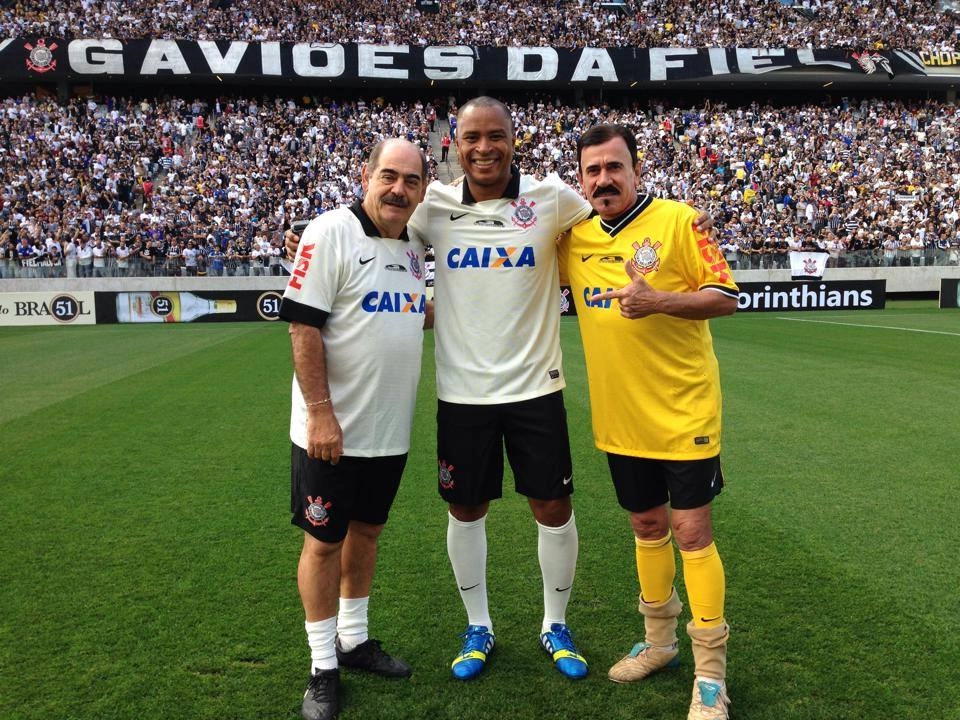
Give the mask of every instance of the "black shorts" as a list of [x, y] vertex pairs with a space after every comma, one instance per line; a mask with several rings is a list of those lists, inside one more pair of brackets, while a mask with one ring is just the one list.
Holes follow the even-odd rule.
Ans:
[[343, 456], [336, 465], [322, 460], [309, 458], [305, 450], [292, 443], [291, 458], [291, 521], [318, 540], [330, 543], [340, 542], [346, 535], [350, 520], [376, 525], [385, 524], [398, 489], [407, 458], [407, 454], [372, 458]]
[[702, 460], [684, 461], [668, 461], [633, 457], [607, 453], [608, 464], [620, 506], [629, 512], [640, 513], [669, 502], [673, 509], [694, 509], [709, 504], [721, 491], [724, 484], [719, 456]]
[[438, 484], [441, 497], [449, 503], [473, 506], [501, 497], [504, 466], [504, 449], [514, 476], [516, 491], [530, 498], [550, 500], [568, 496], [573, 492], [571, 455], [562, 392], [556, 392], [548, 395], [520, 402], [486, 405], [471, 405], [439, 401], [437, 414]]

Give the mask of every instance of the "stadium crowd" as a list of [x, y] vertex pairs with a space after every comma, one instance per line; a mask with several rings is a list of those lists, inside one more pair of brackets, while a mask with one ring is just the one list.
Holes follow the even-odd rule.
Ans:
[[567, 47], [696, 47], [717, 46], [770, 47], [927, 48], [954, 50], [960, 47], [960, 19], [939, 9], [936, 0], [895, 0], [879, 3], [868, 0], [717, 0], [705, 6], [690, 0], [625, 0], [623, 11], [591, 0], [554, 0], [523, 5], [495, 0], [442, 0], [437, 14], [423, 13], [414, 0], [386, 3], [379, 0], [357, 0], [348, 4], [332, 0], [276, 0], [194, 3], [163, 0], [135, 4], [111, 0], [39, 0], [29, 3], [17, 2], [0, 7], [0, 28], [6, 37], [38, 35], [52, 38], [109, 37], [124, 39], [150, 38], [225, 39], [419, 44], [520, 45]]
[[[440, 102], [401, 103], [278, 98], [162, 101], [108, 97], [74, 99], [64, 105], [33, 95], [0, 101], [0, 276], [171, 274], [250, 275], [277, 273], [282, 231], [291, 220], [309, 217], [358, 198], [357, 170], [367, 148], [383, 137], [406, 136], [428, 152], [434, 177], [438, 174], [433, 151], [447, 124], [434, 121]], [[630, 107], [572, 107], [544, 98], [511, 105], [518, 134], [517, 159], [523, 171], [541, 177], [553, 171], [576, 186], [575, 139], [592, 124], [607, 120], [632, 126], [641, 145], [641, 192], [685, 201], [710, 211], [717, 221], [727, 256], [734, 268], [786, 268], [788, 249], [817, 248], [830, 252], [832, 265], [912, 265], [957, 264], [960, 245], [960, 108], [942, 102], [876, 99], [800, 105], [706, 103], [681, 109], [653, 99]]]
[[[255, 274], [278, 272], [280, 230], [292, 220], [311, 217], [360, 196], [358, 169], [365, 151], [383, 137], [404, 136], [423, 147], [436, 168], [428, 138], [432, 108], [421, 104], [397, 106], [361, 101], [304, 106], [289, 99], [154, 100], [117, 98], [74, 99], [65, 105], [30, 96], [0, 101], [0, 136], [6, 149], [0, 169], [0, 276], [18, 274], [32, 276], [75, 272], [79, 277], [112, 274]], [[102, 240], [107, 257], [100, 258], [96, 240]]]

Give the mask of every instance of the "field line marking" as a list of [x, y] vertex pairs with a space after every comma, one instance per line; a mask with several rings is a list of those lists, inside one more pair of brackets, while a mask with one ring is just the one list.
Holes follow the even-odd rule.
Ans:
[[895, 330], [931, 334], [938, 334], [952, 336], [960, 336], [960, 332], [941, 331], [904, 327], [875, 325], [869, 324], [819, 320], [798, 318], [782, 317], [776, 317], [779, 320], [847, 326], [853, 327]]

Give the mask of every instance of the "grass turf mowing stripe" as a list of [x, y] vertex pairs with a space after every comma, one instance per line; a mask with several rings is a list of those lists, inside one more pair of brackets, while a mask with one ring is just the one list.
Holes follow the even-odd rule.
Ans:
[[168, 326], [159, 329], [146, 326], [45, 327], [5, 328], [0, 332], [0, 353], [7, 367], [18, 371], [0, 373], [0, 425], [39, 409], [111, 383], [116, 382], [190, 354], [250, 333], [263, 332], [264, 327], [254, 323], [232, 323], [213, 332], [201, 324]]
[[880, 325], [868, 323], [856, 323], [788, 317], [778, 317], [777, 320], [822, 324], [847, 326], [848, 327], [869, 328], [910, 332], [938, 334], [943, 335], [960, 336], [960, 332], [941, 331], [918, 328]]

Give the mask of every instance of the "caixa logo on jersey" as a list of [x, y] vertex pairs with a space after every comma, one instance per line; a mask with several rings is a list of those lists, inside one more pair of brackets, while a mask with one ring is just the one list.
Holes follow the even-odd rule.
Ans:
[[424, 314], [426, 307], [426, 296], [421, 293], [413, 293], [386, 291], [371, 291], [364, 296], [361, 303], [362, 310], [369, 313], [403, 313]]
[[448, 267], [452, 269], [461, 269], [476, 268], [480, 269], [493, 268], [519, 268], [535, 266], [535, 255], [533, 246], [501, 247], [454, 247], [448, 253], [446, 258]]

